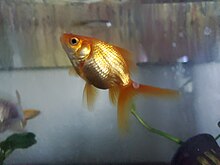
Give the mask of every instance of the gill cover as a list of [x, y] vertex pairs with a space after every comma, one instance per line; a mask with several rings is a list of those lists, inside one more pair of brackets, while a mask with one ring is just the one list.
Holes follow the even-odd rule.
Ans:
[[71, 34], [66, 34], [68, 33], [64, 34], [60, 37], [60, 40], [62, 44], [62, 46], [68, 55], [69, 59], [71, 60], [78, 61], [82, 61], [86, 59], [89, 55], [91, 50], [91, 45], [90, 47], [89, 41], [85, 40], [81, 40], [78, 36]]
[[78, 50], [76, 54], [76, 56], [77, 56], [79, 60], [85, 60], [89, 55], [91, 51], [91, 47], [89, 43], [85, 41], [83, 41], [80, 48]]

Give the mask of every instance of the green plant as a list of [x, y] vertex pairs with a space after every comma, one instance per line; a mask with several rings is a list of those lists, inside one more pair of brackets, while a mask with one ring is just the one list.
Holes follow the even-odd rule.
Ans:
[[136, 109], [134, 104], [132, 104], [131, 112], [140, 123], [150, 132], [161, 136], [174, 142], [180, 145], [181, 144], [184, 142], [178, 138], [175, 137], [165, 132], [152, 127], [152, 125], [151, 127], [148, 123], [144, 122], [144, 120], [137, 114]]
[[35, 144], [36, 144], [35, 134], [34, 134], [30, 132], [25, 132], [27, 133], [17, 133], [13, 134], [10, 136], [5, 140], [1, 142], [0, 143], [0, 165], [2, 165], [3, 164], [5, 159], [16, 149], [25, 149]]

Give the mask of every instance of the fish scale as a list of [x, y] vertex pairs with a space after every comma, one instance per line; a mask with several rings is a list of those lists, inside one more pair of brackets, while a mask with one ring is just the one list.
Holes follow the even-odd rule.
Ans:
[[107, 78], [102, 80], [107, 80], [106, 84], [107, 83], [109, 83], [109, 87], [110, 87], [114, 84], [111, 83], [115, 82], [114, 85], [115, 85], [119, 84], [124, 86], [128, 84], [129, 82], [129, 77], [128, 70], [124, 69], [127, 67], [125, 62], [123, 58], [120, 58], [122, 57], [118, 55], [119, 53], [111, 46], [99, 41], [100, 42], [95, 43], [93, 47], [92, 57], [91, 58], [95, 60], [95, 64], [99, 70], [100, 75]]

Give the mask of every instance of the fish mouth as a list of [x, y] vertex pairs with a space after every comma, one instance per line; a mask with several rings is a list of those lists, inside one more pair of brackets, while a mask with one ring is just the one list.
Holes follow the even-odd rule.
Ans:
[[65, 33], [60, 36], [60, 41], [62, 45], [66, 42], [67, 38], [66, 40], [66, 36]]
[[64, 32], [64, 34], [60, 36], [60, 41], [63, 48], [68, 56], [69, 59], [71, 60], [75, 60], [76, 58], [74, 54], [76, 52], [73, 52], [71, 48], [66, 44], [68, 41], [66, 34]]
[[68, 42], [69, 44], [68, 34], [65, 33], [60, 36], [60, 40], [61, 44], [64, 49], [65, 50], [70, 49], [67, 44]]

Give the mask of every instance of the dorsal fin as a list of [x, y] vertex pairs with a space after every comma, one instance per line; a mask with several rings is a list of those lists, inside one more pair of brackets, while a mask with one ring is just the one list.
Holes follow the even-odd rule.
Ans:
[[19, 107], [20, 105], [21, 107], [21, 101], [20, 92], [19, 94], [18, 90], [16, 90], [16, 95]]
[[76, 72], [74, 67], [70, 67], [72, 68], [69, 68], [68, 74], [71, 76], [78, 76], [78, 74]]

